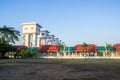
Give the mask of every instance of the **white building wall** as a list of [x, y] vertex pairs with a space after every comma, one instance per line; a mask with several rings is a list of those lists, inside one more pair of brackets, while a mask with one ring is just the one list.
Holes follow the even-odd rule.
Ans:
[[[23, 38], [22, 43], [23, 44], [26, 46], [39, 47], [40, 44], [48, 45], [57, 44], [60, 42], [57, 37], [55, 40], [54, 35], [49, 35], [49, 31], [42, 29], [41, 30], [41, 26], [35, 22], [30, 22], [28, 23], [24, 23], [22, 24], [23, 34], [21, 34], [25, 36], [22, 36], [22, 40]], [[32, 40], [30, 36], [32, 35]], [[43, 34], [45, 35], [42, 35]]]
[[39, 34], [40, 40], [40, 44], [45, 45], [47, 45], [47, 42], [49, 31], [45, 30], [46, 29], [41, 29], [40, 32], [40, 36]]
[[37, 36], [38, 35], [34, 34], [33, 35], [32, 47], [36, 47], [37, 45]]
[[59, 44], [59, 39], [58, 38], [54, 38], [54, 44]]
[[49, 35], [47, 40], [47, 44], [50, 45], [54, 44], [54, 35]]
[[29, 35], [32, 35], [33, 39], [31, 40], [33, 40], [31, 44], [33, 44], [30, 46], [36, 47], [38, 43], [37, 41], [37, 37], [40, 32], [40, 30], [41, 26], [35, 22], [31, 22], [27, 23], [23, 23], [22, 25], [23, 31], [23, 35], [25, 35], [25, 39], [24, 43], [25, 41], [25, 46], [29, 46], [30, 42], [29, 44], [30, 40]]
[[25, 34], [25, 45], [28, 46], [29, 46], [29, 34]]

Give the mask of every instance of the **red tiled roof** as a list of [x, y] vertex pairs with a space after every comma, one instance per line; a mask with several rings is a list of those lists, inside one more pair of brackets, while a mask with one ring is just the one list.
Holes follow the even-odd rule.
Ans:
[[[88, 44], [88, 49], [86, 50], [90, 52], [91, 51], [97, 51], [97, 46], [94, 44]], [[77, 44], [75, 47], [75, 52], [82, 52], [83, 50], [82, 44]]]
[[113, 45], [116, 51], [120, 51], [120, 44], [115, 44]]
[[42, 52], [58, 52], [58, 45], [40, 45], [39, 51]]

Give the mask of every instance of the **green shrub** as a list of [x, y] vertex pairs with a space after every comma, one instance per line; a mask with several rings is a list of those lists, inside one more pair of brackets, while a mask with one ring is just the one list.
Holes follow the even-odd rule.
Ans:
[[35, 57], [37, 56], [38, 52], [39, 51], [34, 51], [33, 53], [32, 51], [32, 56]]
[[27, 50], [23, 50], [23, 49], [19, 51], [17, 55], [17, 56], [21, 56], [23, 58], [32, 57], [36, 57], [38, 52], [39, 51], [34, 51], [34, 52]]
[[30, 51], [26, 50], [21, 50], [19, 51], [17, 56], [26, 57], [32, 57], [32, 55]]
[[99, 52], [101, 51], [97, 52], [97, 56], [103, 56], [103, 52]]

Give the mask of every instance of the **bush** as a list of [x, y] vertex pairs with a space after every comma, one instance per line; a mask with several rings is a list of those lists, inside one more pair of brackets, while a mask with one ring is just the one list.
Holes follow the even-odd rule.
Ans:
[[38, 52], [39, 51], [34, 51], [33, 53], [32, 51], [32, 56], [35, 57], [37, 56]]
[[20, 50], [17, 55], [18, 56], [20, 56], [24, 58], [27, 57], [32, 57], [32, 55], [30, 51], [26, 50]]
[[21, 56], [23, 58], [32, 57], [36, 57], [38, 52], [39, 51], [30, 52], [32, 51], [26, 50], [20, 50], [17, 55], [17, 56]]
[[103, 56], [103, 52], [99, 52], [101, 51], [97, 52], [97, 56]]

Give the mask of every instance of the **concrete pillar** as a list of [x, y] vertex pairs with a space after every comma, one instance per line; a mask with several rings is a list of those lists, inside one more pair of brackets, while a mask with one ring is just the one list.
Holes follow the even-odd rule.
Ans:
[[64, 57], [66, 57], [66, 52], [64, 52]]
[[69, 58], [71, 55], [69, 51], [68, 54]]
[[114, 57], [114, 52], [111, 52], [111, 57]]
[[38, 38], [37, 41], [37, 47], [40, 47], [40, 38]]
[[33, 34], [33, 37], [32, 46], [36, 47], [37, 45], [37, 38], [36, 34]]
[[77, 58], [79, 56], [76, 52], [75, 55]]
[[74, 54], [72, 51], [72, 56], [73, 58]]
[[25, 34], [25, 46], [29, 46], [29, 42], [30, 42], [29, 38], [29, 34]]
[[51, 51], [50, 54], [51, 57], [53, 55]]
[[23, 33], [21, 39], [22, 37], [22, 43], [20, 44], [25, 45], [25, 35]]
[[118, 57], [118, 52], [116, 50], [116, 57]]
[[47, 39], [45, 39], [45, 45], [47, 45]]
[[94, 56], [97, 57], [97, 53], [96, 51]]
[[118, 52], [116, 50], [116, 57], [118, 57]]
[[114, 52], [115, 58], [117, 56], [117, 52]]
[[81, 51], [79, 54], [81, 58], [82, 56]]
[[57, 51], [57, 57], [59, 57], [59, 53]]
[[89, 54], [91, 53], [87, 52], [87, 57], [91, 57], [90, 56]]
[[77, 52], [75, 52], [76, 56], [78, 57], [79, 56]]
[[47, 52], [47, 57], [49, 57], [49, 52]]
[[103, 52], [103, 57], [105, 57], [105, 52]]

